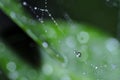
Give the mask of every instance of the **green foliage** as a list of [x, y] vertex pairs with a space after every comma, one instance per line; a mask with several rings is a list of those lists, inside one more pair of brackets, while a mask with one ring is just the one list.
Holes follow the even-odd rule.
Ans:
[[[111, 36], [104, 32], [102, 32], [96, 29], [93, 29], [92, 26], [88, 25], [82, 24], [75, 22], [72, 23], [60, 20], [57, 20], [58, 24], [58, 26], [55, 25], [52, 21], [48, 20], [44, 21], [46, 22], [42, 24], [41, 23], [33, 19], [25, 12], [20, 4], [14, 0], [0, 0], [0, 7], [13, 21], [19, 25], [21, 29], [22, 29], [40, 46], [40, 50], [42, 51], [43, 60], [43, 64], [40, 70], [35, 70], [28, 65], [16, 56], [17, 55], [11, 54], [15, 51], [11, 51], [10, 48], [1, 41], [0, 44], [0, 64], [5, 72], [11, 80], [119, 80], [120, 78], [119, 74], [120, 72], [120, 67], [119, 56], [120, 58], [119, 49], [119, 41], [116, 39], [111, 37]], [[81, 52], [81, 57], [76, 57], [77, 55], [76, 54], [77, 52]]]

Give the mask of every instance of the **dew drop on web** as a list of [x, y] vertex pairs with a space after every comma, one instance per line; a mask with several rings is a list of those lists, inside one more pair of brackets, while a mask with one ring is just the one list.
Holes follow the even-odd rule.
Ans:
[[[35, 6], [32, 6], [25, 1], [22, 2], [22, 5], [25, 6], [30, 7], [28, 8], [32, 10], [30, 11], [32, 11], [35, 16], [36, 14], [36, 17], [38, 20], [39, 21], [42, 23], [44, 23], [44, 20], [43, 19], [45, 14], [47, 14], [47, 15], [57, 27], [58, 25], [58, 24], [57, 22], [54, 18], [51, 13], [48, 9], [48, 0], [43, 0], [45, 1], [41, 3], [44, 5], [43, 8]], [[40, 13], [35, 12], [38, 11]]]

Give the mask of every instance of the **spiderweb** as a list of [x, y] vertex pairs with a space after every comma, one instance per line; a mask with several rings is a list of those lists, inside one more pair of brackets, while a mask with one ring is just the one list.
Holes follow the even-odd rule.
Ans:
[[23, 6], [28, 7], [39, 21], [42, 23], [44, 23], [44, 17], [45, 15], [49, 16], [49, 17], [57, 27], [58, 25], [58, 23], [57, 22], [52, 15], [48, 9], [48, 0], [44, 0], [42, 3], [43, 7], [32, 6], [28, 3], [25, 1], [22, 2]]

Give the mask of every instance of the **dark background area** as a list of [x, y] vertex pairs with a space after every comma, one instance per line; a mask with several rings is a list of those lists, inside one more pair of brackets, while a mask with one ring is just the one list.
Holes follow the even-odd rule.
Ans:
[[19, 26], [15, 24], [12, 20], [1, 11], [0, 12], [0, 37], [5, 43], [5, 44], [9, 46], [14, 50], [17, 55], [28, 63], [33, 67], [35, 68], [39, 68], [40, 67], [42, 58], [39, 51], [38, 50], [39, 47], [38, 46], [24, 31], [20, 28], [19, 27]]

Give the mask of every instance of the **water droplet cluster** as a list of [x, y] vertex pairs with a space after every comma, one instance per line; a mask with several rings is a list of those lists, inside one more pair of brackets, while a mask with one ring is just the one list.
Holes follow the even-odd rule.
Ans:
[[[25, 1], [22, 2], [22, 5], [29, 8], [36, 17], [38, 20], [39, 21], [42, 23], [44, 23], [44, 17], [46, 13], [57, 27], [58, 25], [58, 24], [48, 9], [48, 1], [46, 0], [44, 0], [44, 4], [43, 2], [44, 8], [41, 8], [36, 6], [32, 6]], [[38, 12], [39, 12], [39, 13], [38, 14]]]

